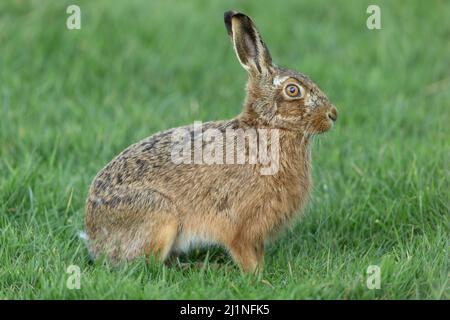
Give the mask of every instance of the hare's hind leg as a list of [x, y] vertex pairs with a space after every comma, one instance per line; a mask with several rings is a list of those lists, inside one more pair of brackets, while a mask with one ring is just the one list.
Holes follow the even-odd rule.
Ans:
[[157, 223], [151, 223], [147, 226], [144, 226], [145, 232], [148, 232], [148, 240], [145, 244], [143, 249], [146, 256], [150, 258], [152, 256], [161, 261], [165, 261], [171, 252], [176, 239], [178, 235], [179, 225], [178, 219], [169, 213], [165, 212], [161, 212], [158, 214], [164, 214], [168, 216]]
[[178, 234], [179, 224], [179, 214], [175, 206], [166, 196], [155, 190], [138, 190], [123, 186], [116, 188], [105, 196], [91, 195], [88, 200], [86, 222], [88, 235], [91, 240], [90, 247], [95, 256], [105, 253], [114, 262], [124, 259], [129, 260], [144, 254], [148, 257], [153, 256], [159, 260], [164, 261], [170, 253]]
[[161, 261], [165, 261], [171, 252], [179, 232], [180, 223], [179, 222], [179, 214], [174, 204], [164, 195], [156, 191], [147, 191], [141, 196], [145, 197], [144, 200], [145, 204], [151, 203], [151, 205], [145, 206], [141, 209], [143, 214], [143, 221], [138, 230], [138, 243], [141, 238], [143, 240], [142, 251], [148, 258], [153, 257]]

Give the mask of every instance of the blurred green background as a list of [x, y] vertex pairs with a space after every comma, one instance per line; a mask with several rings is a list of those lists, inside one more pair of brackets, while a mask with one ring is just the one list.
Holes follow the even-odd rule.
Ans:
[[[450, 1], [443, 1], [159, 1], [17, 1], [5, 0], [0, 5], [0, 298], [134, 298], [157, 299], [175, 298], [370, 299], [449, 299], [448, 279], [450, 116]], [[254, 19], [277, 64], [301, 71], [312, 78], [339, 109], [337, 128], [315, 140], [313, 151], [314, 191], [304, 217], [268, 248], [265, 272], [256, 279], [227, 268], [169, 268], [140, 260], [114, 268], [106, 262], [88, 263], [86, 250], [75, 234], [83, 228], [85, 198], [92, 178], [109, 160], [127, 146], [160, 130], [200, 121], [231, 118], [241, 111], [246, 74], [237, 61], [223, 24], [223, 12], [229, 9], [243, 11]], [[183, 257], [186, 261], [216, 261], [232, 265], [223, 251], [212, 250]], [[381, 9], [382, 30], [367, 30], [368, 4], [378, 4]], [[72, 3], [81, 7], [81, 30], [68, 30], [66, 9]], [[80, 266], [82, 273], [80, 290], [68, 290], [66, 268], [72, 264]], [[366, 285], [368, 265], [378, 265], [381, 269], [381, 290], [369, 290]]]

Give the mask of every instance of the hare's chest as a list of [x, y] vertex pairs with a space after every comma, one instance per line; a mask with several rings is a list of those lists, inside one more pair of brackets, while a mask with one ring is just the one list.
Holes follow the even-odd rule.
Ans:
[[309, 172], [304, 171], [300, 174], [297, 172], [285, 175], [273, 180], [271, 187], [271, 192], [267, 195], [266, 199], [270, 199], [269, 207], [273, 215], [281, 221], [289, 220], [303, 208], [309, 198], [310, 188], [310, 181]]

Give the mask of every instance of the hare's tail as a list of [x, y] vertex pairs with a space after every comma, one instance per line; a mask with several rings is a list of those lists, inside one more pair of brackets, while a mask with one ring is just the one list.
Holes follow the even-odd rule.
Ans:
[[77, 234], [78, 236], [83, 242], [87, 247], [88, 243], [89, 238], [86, 232], [84, 231], [78, 231]]
[[88, 243], [89, 239], [89, 237], [85, 231], [78, 231], [77, 234], [80, 239], [81, 239], [88, 250], [89, 255], [89, 259], [91, 262], [94, 261], [93, 255], [92, 254], [89, 249]]

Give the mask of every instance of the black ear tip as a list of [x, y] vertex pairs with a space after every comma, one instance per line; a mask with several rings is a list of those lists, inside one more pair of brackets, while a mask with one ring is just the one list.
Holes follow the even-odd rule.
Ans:
[[231, 21], [232, 16], [236, 14], [237, 12], [233, 10], [229, 10], [225, 12], [224, 13], [224, 20], [227, 24], [228, 21]]
[[231, 10], [224, 12], [224, 21], [228, 34], [231, 35], [232, 33], [231, 22], [232, 18], [236, 13], [236, 11]]
[[233, 10], [229, 10], [224, 13], [224, 20], [227, 31], [230, 36], [232, 35], [232, 18], [235, 17], [239, 18], [241, 20], [246, 22], [250, 21], [251, 23], [251, 19], [246, 15], [240, 12], [235, 11]]

